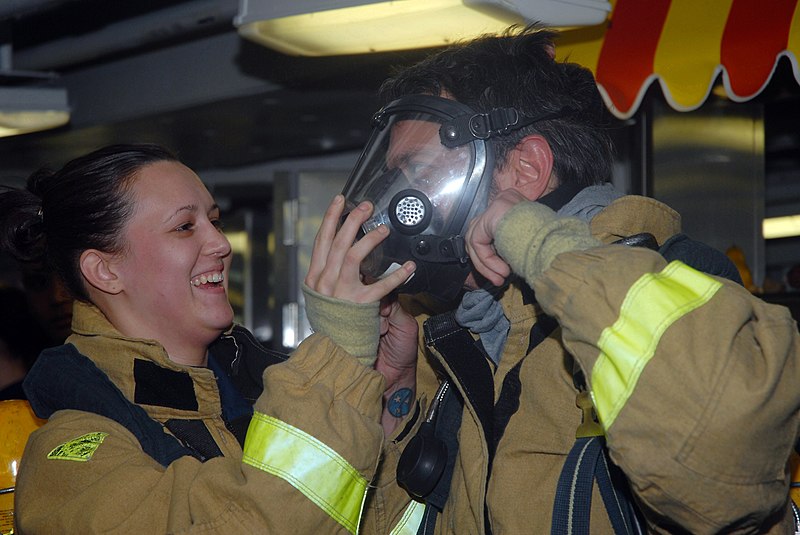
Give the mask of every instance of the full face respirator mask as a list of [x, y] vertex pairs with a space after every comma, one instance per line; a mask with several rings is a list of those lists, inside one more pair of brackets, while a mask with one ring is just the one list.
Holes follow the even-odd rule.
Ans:
[[381, 225], [388, 225], [390, 235], [362, 262], [361, 271], [367, 281], [381, 279], [410, 259], [416, 263], [416, 272], [397, 290], [402, 293], [426, 293], [443, 300], [454, 299], [461, 291], [465, 280], [472, 269], [463, 238], [470, 220], [486, 209], [494, 170], [494, 154], [489, 138], [520, 128], [545, 117], [531, 119], [520, 115], [514, 108], [500, 108], [486, 114], [478, 114], [465, 105], [450, 99], [427, 95], [413, 95], [395, 100], [376, 113], [373, 119], [373, 132], [343, 190], [347, 213], [362, 201], [369, 200], [374, 206], [373, 216], [361, 226], [360, 237]]

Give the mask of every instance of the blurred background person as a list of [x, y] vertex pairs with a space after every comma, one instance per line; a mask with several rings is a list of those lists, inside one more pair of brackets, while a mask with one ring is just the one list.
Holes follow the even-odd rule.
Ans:
[[43, 347], [49, 347], [62, 344], [71, 332], [71, 327], [73, 299], [58, 275], [48, 268], [43, 260], [20, 261], [21, 277], [28, 308], [45, 335], [47, 344]]
[[28, 306], [25, 292], [19, 288], [11, 287], [0, 287], [0, 401], [12, 399], [26, 399], [21, 385], [25, 376], [41, 350], [49, 346], [50, 339], [35, 319]]

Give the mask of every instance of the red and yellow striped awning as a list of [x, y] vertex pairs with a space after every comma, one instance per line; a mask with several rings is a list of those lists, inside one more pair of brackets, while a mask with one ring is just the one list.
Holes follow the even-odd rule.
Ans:
[[557, 57], [588, 66], [594, 73], [599, 87], [610, 110], [621, 119], [634, 115], [649, 85], [658, 79], [666, 99], [674, 109], [681, 111], [696, 109], [705, 101], [720, 73], [727, 94], [732, 100], [742, 102], [759, 94], [769, 81], [781, 56], [787, 56], [791, 62], [795, 78], [800, 81], [797, 58], [800, 47], [800, 8], [797, 0], [612, 0], [613, 9], [608, 22], [602, 25], [563, 32], [557, 44]]

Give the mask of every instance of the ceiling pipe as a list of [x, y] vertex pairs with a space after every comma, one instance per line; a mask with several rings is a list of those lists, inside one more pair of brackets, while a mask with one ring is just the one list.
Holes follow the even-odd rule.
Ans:
[[33, 70], [56, 70], [82, 63], [101, 59], [112, 55], [131, 51], [175, 38], [184, 38], [214, 29], [233, 28], [233, 20], [238, 10], [238, 0], [196, 0], [110, 24], [100, 30], [76, 37], [67, 37], [22, 50], [15, 51], [14, 64], [19, 68]]
[[5, 80], [14, 79], [18, 81], [51, 80], [56, 78], [58, 74], [51, 72], [25, 71], [14, 68], [12, 36], [10, 29], [12, 19], [18, 19], [51, 9], [76, 0], [4, 0], [0, 5], [0, 75]]
[[51, 9], [69, 2], [74, 2], [79, 0], [3, 0], [0, 3], [0, 20], [15, 18], [20, 18]]

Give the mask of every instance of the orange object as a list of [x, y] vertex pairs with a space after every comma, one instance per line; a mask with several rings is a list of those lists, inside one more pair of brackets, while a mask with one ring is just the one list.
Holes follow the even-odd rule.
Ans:
[[796, 505], [800, 506], [800, 457], [797, 453], [793, 451], [790, 457], [791, 485], [790, 492], [790, 496]]
[[0, 535], [9, 535], [14, 533], [14, 489], [18, 470], [26, 442], [31, 432], [43, 425], [46, 421], [35, 416], [28, 402], [23, 400], [0, 401]]
[[751, 272], [747, 264], [744, 251], [740, 247], [733, 245], [726, 250], [726, 254], [736, 267], [739, 273], [745, 288], [752, 293], [758, 293], [758, 289], [754, 282]]

